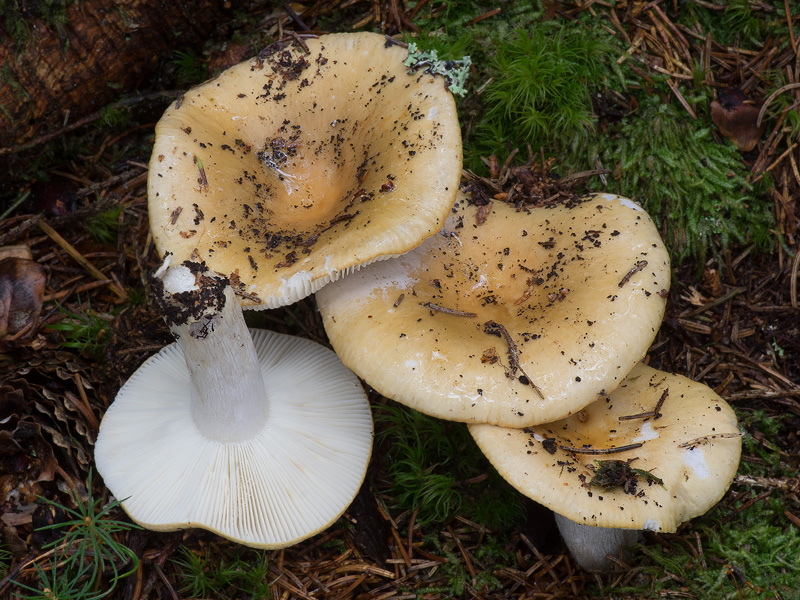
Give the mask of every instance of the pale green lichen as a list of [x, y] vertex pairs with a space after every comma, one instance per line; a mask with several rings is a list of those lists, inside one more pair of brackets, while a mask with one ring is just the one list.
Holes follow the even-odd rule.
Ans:
[[470, 56], [465, 56], [457, 60], [443, 60], [439, 58], [436, 50], [422, 50], [413, 42], [408, 44], [408, 57], [404, 63], [412, 72], [422, 68], [425, 72], [445, 77], [448, 89], [455, 95], [464, 96], [467, 92], [465, 84], [469, 73], [469, 69], [472, 63]]

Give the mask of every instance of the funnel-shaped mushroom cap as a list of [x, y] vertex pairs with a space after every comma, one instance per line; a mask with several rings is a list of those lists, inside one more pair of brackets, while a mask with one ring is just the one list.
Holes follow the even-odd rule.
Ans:
[[632, 201], [609, 195], [586, 197], [566, 204], [517, 212], [509, 205], [497, 202], [480, 225], [476, 216], [486, 211], [471, 204], [461, 195], [443, 231], [404, 256], [377, 263], [320, 290], [317, 299], [331, 343], [345, 364], [382, 394], [432, 416], [450, 420], [518, 427], [555, 420], [570, 415], [615, 388], [646, 352], [662, 319], [669, 280], [668, 255], [649, 217]]
[[197, 526], [252, 547], [276, 548], [297, 542], [323, 530], [340, 516], [353, 499], [362, 483], [371, 451], [372, 427], [371, 415], [363, 388], [331, 351], [311, 341], [261, 330], [252, 331], [270, 400], [269, 415], [264, 431], [247, 441], [227, 443], [206, 439], [192, 420], [189, 373], [178, 343], [166, 347], [144, 364], [123, 387], [104, 417], [96, 446], [96, 466], [133, 520], [148, 528], [165, 531]]
[[346, 272], [384, 257], [404, 253], [440, 229], [455, 198], [461, 170], [461, 139], [454, 101], [442, 77], [410, 71], [403, 64], [408, 52], [377, 34], [355, 32], [275, 45], [251, 61], [234, 66], [212, 80], [187, 92], [167, 110], [158, 124], [148, 183], [150, 226], [159, 252], [173, 252], [176, 264], [186, 260], [205, 261], [210, 269], [228, 276], [245, 306], [272, 308], [299, 300]]
[[[704, 513], [721, 499], [736, 474], [741, 452], [741, 439], [735, 414], [728, 404], [706, 386], [681, 376], [664, 373], [639, 364], [610, 397], [591, 404], [579, 414], [560, 421], [523, 429], [511, 429], [471, 424], [470, 431], [481, 449], [503, 477], [522, 493], [577, 523], [602, 527], [674, 532], [681, 523]], [[614, 451], [629, 446], [630, 450]]]

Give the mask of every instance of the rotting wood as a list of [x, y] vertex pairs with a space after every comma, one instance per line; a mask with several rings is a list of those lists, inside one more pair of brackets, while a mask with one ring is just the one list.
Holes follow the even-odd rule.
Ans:
[[0, 23], [0, 62], [4, 84], [0, 88], [0, 148], [11, 147], [80, 119], [107, 104], [123, 91], [134, 89], [155, 72], [160, 58], [171, 53], [178, 40], [182, 45], [201, 44], [218, 24], [225, 9], [223, 0], [172, 2], [161, 2], [153, 0], [95, 0], [91, 2], [66, 3], [66, 23], [61, 32], [36, 18], [30, 21], [30, 38], [21, 48]]

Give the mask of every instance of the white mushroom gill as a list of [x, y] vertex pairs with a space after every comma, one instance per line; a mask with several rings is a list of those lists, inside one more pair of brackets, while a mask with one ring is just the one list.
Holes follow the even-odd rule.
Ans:
[[165, 531], [193, 527], [208, 529], [237, 542], [260, 548], [277, 548], [296, 543], [326, 528], [344, 512], [361, 486], [371, 451], [372, 421], [364, 388], [332, 351], [310, 340], [259, 330], [248, 330], [227, 279], [206, 271], [202, 264], [189, 263], [161, 270], [153, 284], [163, 314], [179, 339], [146, 361], [124, 385], [105, 414], [95, 448], [95, 461], [104, 481], [134, 521], [150, 529]]

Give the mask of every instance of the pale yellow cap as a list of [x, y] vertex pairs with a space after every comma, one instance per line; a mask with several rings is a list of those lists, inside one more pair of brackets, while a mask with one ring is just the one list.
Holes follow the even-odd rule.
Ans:
[[335, 34], [279, 45], [193, 89], [173, 103], [158, 123], [148, 182], [150, 223], [157, 250], [174, 254], [174, 262], [205, 261], [209, 268], [229, 277], [245, 307], [270, 308], [295, 302], [345, 273], [376, 260], [406, 252], [440, 229], [455, 198], [461, 171], [461, 138], [455, 103], [442, 78], [404, 67], [407, 51], [376, 33]]
[[[616, 387], [645, 354], [661, 322], [670, 276], [668, 255], [650, 218], [638, 205], [624, 198], [600, 194], [549, 207], [520, 211], [496, 201], [490, 211], [476, 207], [462, 193], [443, 230], [406, 255], [369, 266], [319, 291], [317, 300], [330, 341], [343, 362], [380, 393], [430, 415], [449, 420], [517, 427], [556, 420], [574, 413]], [[478, 224], [478, 212], [485, 211], [485, 222]]]
[[[680, 524], [707, 511], [721, 499], [736, 474], [741, 452], [741, 440], [735, 414], [731, 407], [708, 387], [681, 376], [664, 373], [640, 364], [611, 395], [588, 406], [579, 414], [556, 422], [523, 429], [512, 429], [472, 424], [470, 431], [481, 449], [502, 476], [523, 494], [577, 523], [602, 527], [674, 532]], [[641, 472], [621, 478], [619, 486], [608, 490], [590, 484], [599, 467], [594, 461], [620, 461]], [[592, 454], [585, 451], [609, 450], [635, 445], [628, 451]], [[655, 410], [660, 402], [659, 416], [638, 416]], [[618, 468], [603, 474], [620, 473]]]

